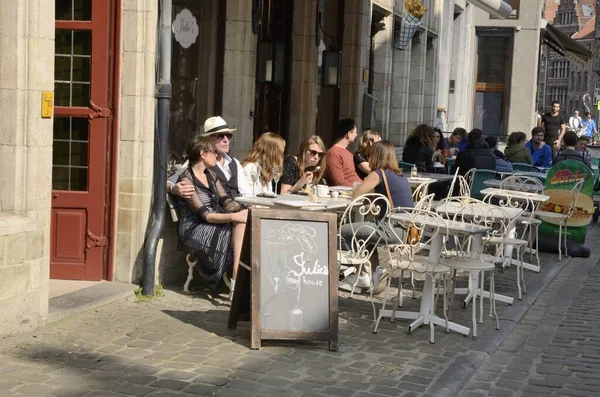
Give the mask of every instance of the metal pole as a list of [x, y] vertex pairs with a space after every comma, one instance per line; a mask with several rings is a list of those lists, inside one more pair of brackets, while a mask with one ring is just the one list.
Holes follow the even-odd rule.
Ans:
[[171, 25], [172, 17], [172, 0], [161, 0], [159, 4], [158, 59], [158, 68], [155, 98], [157, 99], [155, 133], [153, 192], [153, 207], [150, 221], [148, 226], [147, 235], [144, 247], [144, 256], [142, 286], [142, 295], [154, 295], [154, 286], [157, 246], [164, 225], [166, 213], [166, 192], [168, 139], [170, 103], [172, 94], [171, 83]]

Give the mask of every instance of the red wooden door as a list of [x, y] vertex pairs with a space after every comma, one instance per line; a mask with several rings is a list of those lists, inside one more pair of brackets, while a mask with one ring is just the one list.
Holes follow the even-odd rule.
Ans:
[[105, 236], [107, 208], [107, 152], [109, 147], [108, 134], [111, 123], [111, 112], [108, 108], [110, 95], [109, 76], [110, 10], [111, 0], [56, 0], [55, 49], [55, 103], [53, 137], [52, 201], [50, 265], [50, 277], [62, 279], [100, 280], [105, 277], [105, 266], [108, 240]]

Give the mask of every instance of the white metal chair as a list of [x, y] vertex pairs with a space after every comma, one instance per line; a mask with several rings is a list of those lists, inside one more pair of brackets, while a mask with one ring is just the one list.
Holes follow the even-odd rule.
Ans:
[[[379, 225], [385, 218], [390, 208], [390, 203], [385, 196], [375, 193], [362, 195], [353, 200], [343, 213], [338, 231], [338, 243], [337, 258], [341, 273], [345, 278], [356, 272], [357, 278], [350, 286], [351, 298], [357, 286], [360, 274], [364, 270], [371, 280], [371, 271], [370, 260], [376, 249], [381, 237]], [[347, 232], [347, 239], [343, 238], [342, 234]], [[363, 288], [358, 287], [362, 292]]]
[[[524, 250], [529, 244], [529, 240], [522, 238], [511, 238], [507, 234], [502, 235], [492, 236], [488, 238], [487, 242], [497, 246], [503, 259], [502, 269], [504, 269], [513, 258], [504, 258], [504, 252], [503, 247], [509, 245], [516, 249], [518, 299], [522, 300], [522, 293], [526, 293], [526, 286], [524, 278], [523, 261]], [[485, 196], [483, 201], [490, 204], [506, 208], [519, 208], [523, 210], [522, 214], [520, 219], [527, 224], [532, 225], [534, 204], [530, 197], [523, 193], [514, 191], [516, 192], [498, 192], [489, 194]], [[507, 228], [506, 233], [508, 233], [509, 222], [506, 222]]]
[[[435, 315], [435, 286], [440, 276], [449, 272], [449, 268], [438, 263], [431, 263], [427, 256], [422, 255], [422, 252], [431, 246], [431, 241], [441, 233], [446, 233], [445, 221], [436, 213], [425, 209], [399, 207], [392, 210], [390, 214], [397, 213], [406, 214], [407, 220], [401, 223], [403, 229], [407, 231], [406, 236], [397, 234], [395, 229], [398, 225], [397, 221], [389, 220], [389, 228], [396, 236], [397, 242], [393, 244], [387, 244], [385, 248], [389, 256], [389, 262], [381, 265], [389, 275], [384, 294], [384, 299], [378, 316], [374, 326], [373, 332], [377, 334], [379, 325], [386, 307], [389, 303], [388, 298], [388, 292], [392, 278], [401, 278], [405, 271], [417, 272], [431, 278], [434, 287], [429, 291], [423, 293], [431, 293], [431, 296], [424, 296], [423, 299], [430, 299], [432, 306], [430, 315]], [[427, 319], [418, 313], [406, 312], [398, 312], [398, 308], [402, 291], [399, 287], [391, 314], [391, 323], [398, 316], [410, 319], [416, 319], [408, 327], [409, 334]], [[430, 328], [430, 342], [434, 343], [434, 322], [429, 320]], [[447, 327], [448, 320], [445, 294], [444, 295], [444, 315]], [[411, 238], [410, 230], [419, 237]], [[374, 310], [375, 306], [372, 299]]]
[[[537, 209], [537, 205], [532, 202], [533, 207], [527, 209], [527, 213], [524, 214], [526, 219], [522, 219], [522, 223], [525, 227], [521, 238], [524, 239], [526, 234], [528, 235], [527, 239], [529, 243], [530, 262], [533, 258], [533, 254], [535, 256], [538, 268], [540, 267], [539, 252], [538, 248], [539, 228], [541, 221], [534, 216], [529, 217], [529, 212], [534, 213]], [[544, 186], [540, 179], [533, 177], [512, 175], [502, 180], [500, 188], [506, 190], [536, 193], [543, 193]], [[533, 246], [534, 242], [533, 237], [535, 236], [535, 250]]]
[[458, 174], [459, 170], [458, 166], [453, 177], [450, 187], [447, 198], [453, 196], [456, 184], [458, 184], [458, 190], [459, 188], [458, 196], [464, 197], [465, 196], [470, 196], [470, 187], [468, 181], [462, 176]]
[[[575, 211], [581, 190], [584, 184], [585, 180], [580, 180], [575, 184], [571, 190], [571, 196], [572, 200], [570, 205], [563, 205], [560, 212], [552, 211], [545, 209], [535, 211], [536, 216], [550, 223], [559, 225], [559, 237], [558, 241], [559, 261], [562, 261], [562, 244], [565, 243], [565, 255], [568, 255], [568, 251], [566, 243], [567, 229], [567, 223], [569, 219]], [[563, 239], [563, 234], [564, 236], [564, 242]]]
[[457, 271], [469, 272], [469, 279], [471, 287], [471, 296], [473, 300], [472, 310], [473, 336], [477, 338], [477, 318], [476, 314], [477, 306], [476, 297], [480, 296], [480, 314], [479, 323], [483, 323], [483, 305], [485, 272], [489, 272], [490, 286], [489, 296], [490, 302], [490, 316], [494, 316], [496, 320], [496, 329], [499, 329], [499, 321], [496, 310], [495, 287], [495, 281], [494, 274], [497, 257], [484, 254], [484, 250], [486, 246], [486, 239], [497, 234], [505, 233], [504, 218], [496, 219], [496, 213], [484, 202], [468, 197], [455, 197], [440, 201], [440, 208], [446, 208], [445, 217], [465, 223], [470, 223], [489, 227], [490, 231], [484, 240], [477, 241], [473, 235], [455, 235], [447, 244], [453, 244], [452, 250], [447, 248], [440, 263], [449, 267], [452, 271], [452, 289], [450, 295], [450, 308], [452, 308], [456, 283]]

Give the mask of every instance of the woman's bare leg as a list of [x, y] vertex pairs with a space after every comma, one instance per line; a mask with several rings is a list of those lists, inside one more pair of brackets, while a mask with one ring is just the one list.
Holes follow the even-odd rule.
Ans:
[[236, 279], [240, 260], [246, 225], [246, 223], [234, 223], [232, 227], [232, 234], [231, 239], [233, 251], [233, 279]]

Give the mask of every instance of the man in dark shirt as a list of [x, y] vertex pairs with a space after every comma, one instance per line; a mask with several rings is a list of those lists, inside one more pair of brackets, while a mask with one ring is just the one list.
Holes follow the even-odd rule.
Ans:
[[547, 144], [555, 150], [558, 150], [561, 141], [566, 129], [566, 123], [564, 117], [560, 112], [560, 103], [557, 101], [552, 101], [552, 111], [543, 115], [542, 117], [541, 124], [545, 129], [544, 140]]

